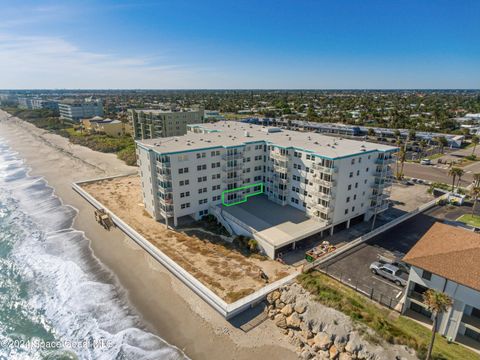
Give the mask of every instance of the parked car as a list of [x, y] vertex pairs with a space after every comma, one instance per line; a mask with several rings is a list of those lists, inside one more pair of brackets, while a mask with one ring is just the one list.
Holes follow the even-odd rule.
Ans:
[[399, 286], [406, 286], [408, 281], [408, 274], [393, 264], [383, 263], [376, 261], [370, 265], [370, 269], [373, 274], [381, 276], [393, 282]]
[[423, 158], [420, 162], [421, 165], [431, 165], [432, 163], [430, 159], [426, 158], [424, 160]]

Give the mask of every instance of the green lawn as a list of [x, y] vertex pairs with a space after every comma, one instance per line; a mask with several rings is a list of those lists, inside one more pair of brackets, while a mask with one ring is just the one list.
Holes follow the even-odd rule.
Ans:
[[[403, 344], [415, 349], [420, 359], [424, 359], [431, 334], [429, 329], [408, 318], [381, 307], [355, 291], [333, 279], [319, 272], [315, 271], [310, 273], [299, 275], [298, 280], [303, 287], [316, 295], [315, 299], [325, 305], [336, 309], [346, 314], [354, 321], [372, 328], [377, 333], [378, 337], [392, 343]], [[446, 339], [437, 334], [433, 354], [433, 359], [456, 359], [460, 360], [467, 359], [480, 359], [479, 355], [458, 344], [453, 343], [449, 344]], [[379, 339], [368, 338], [372, 343]]]
[[468, 214], [464, 214], [456, 220], [472, 226], [479, 227], [480, 229], [480, 216], [476, 215]]

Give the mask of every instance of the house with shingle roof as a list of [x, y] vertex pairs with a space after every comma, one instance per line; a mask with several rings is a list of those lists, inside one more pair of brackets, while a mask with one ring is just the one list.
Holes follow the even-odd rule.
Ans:
[[430, 320], [431, 314], [423, 303], [423, 294], [426, 290], [431, 289], [446, 293], [453, 301], [452, 307], [439, 318], [437, 331], [448, 339], [464, 343], [480, 350], [480, 234], [461, 228], [436, 222], [406, 255], [402, 260], [412, 266], [407, 286], [403, 309], [403, 313], [411, 313]]

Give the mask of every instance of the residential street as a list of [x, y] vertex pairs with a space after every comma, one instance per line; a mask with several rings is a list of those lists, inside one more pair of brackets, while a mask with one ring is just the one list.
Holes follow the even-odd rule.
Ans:
[[[448, 184], [451, 184], [452, 180], [452, 177], [448, 175], [448, 169], [441, 168], [434, 165], [422, 165], [415, 163], [404, 163], [404, 175], [408, 177], [417, 178], [434, 182], [440, 182]], [[466, 186], [470, 185], [473, 180], [473, 174], [476, 172], [480, 172], [480, 162], [477, 162], [465, 167], [465, 174], [461, 180], [461, 185]]]

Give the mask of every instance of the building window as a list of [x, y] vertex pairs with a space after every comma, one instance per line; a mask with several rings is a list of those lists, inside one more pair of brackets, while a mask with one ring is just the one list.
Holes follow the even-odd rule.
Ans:
[[429, 281], [431, 280], [432, 273], [425, 270], [422, 271], [422, 275], [421, 277], [426, 280]]
[[349, 187], [347, 189], [348, 191], [351, 190], [352, 186], [351, 184], [347, 186]]
[[347, 203], [350, 202], [350, 197], [347, 197], [346, 200]]
[[350, 178], [354, 177], [353, 176], [353, 172], [350, 172], [349, 175]]
[[349, 210], [347, 209], [345, 209], [345, 215], [347, 215]]

